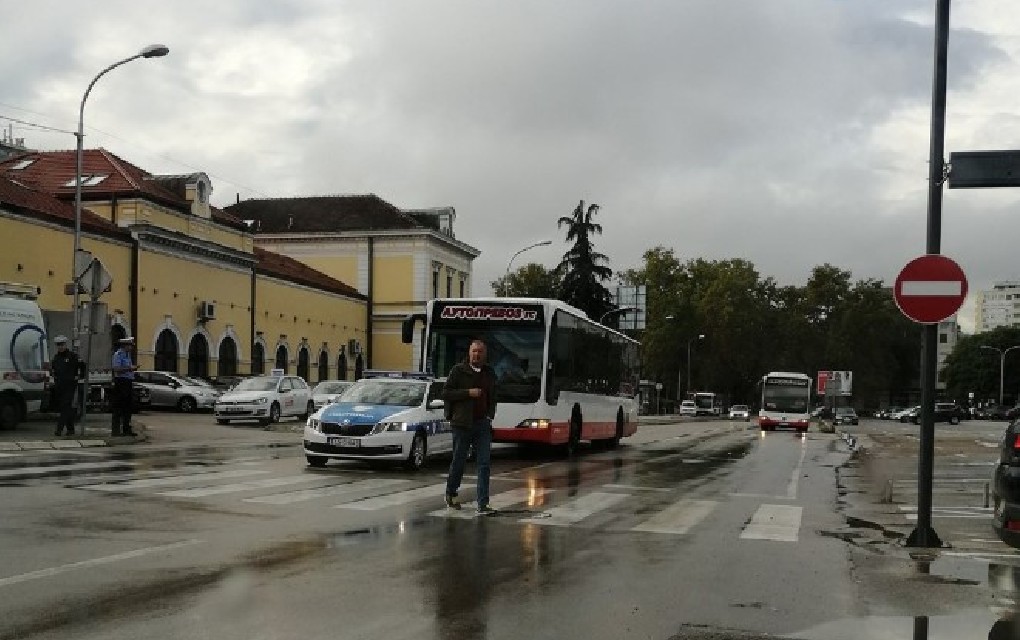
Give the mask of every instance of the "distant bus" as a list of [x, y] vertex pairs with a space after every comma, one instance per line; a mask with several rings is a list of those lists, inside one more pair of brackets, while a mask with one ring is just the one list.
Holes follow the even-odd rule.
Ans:
[[705, 415], [710, 416], [720, 416], [722, 412], [722, 399], [721, 395], [711, 392], [694, 392], [690, 394], [690, 399], [694, 401], [696, 409], [696, 415], [701, 416]]
[[770, 372], [761, 379], [761, 406], [758, 419], [761, 430], [773, 430], [777, 427], [790, 427], [802, 432], [808, 431], [810, 416], [811, 387], [812, 379], [807, 374], [787, 372]]
[[455, 363], [465, 360], [471, 340], [479, 338], [487, 342], [488, 363], [494, 367], [497, 377], [497, 406], [493, 433], [495, 442], [528, 443], [559, 446], [571, 454], [582, 440], [614, 446], [624, 437], [634, 434], [637, 428], [639, 381], [639, 343], [626, 335], [590, 320], [585, 313], [560, 301], [551, 299], [497, 298], [437, 299], [427, 302], [425, 313], [408, 316], [401, 329], [404, 343], [413, 343], [415, 322], [422, 319], [425, 323], [422, 370], [444, 377]]

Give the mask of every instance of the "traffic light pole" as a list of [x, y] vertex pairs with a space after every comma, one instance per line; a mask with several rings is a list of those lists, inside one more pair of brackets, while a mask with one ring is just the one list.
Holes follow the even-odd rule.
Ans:
[[[921, 381], [920, 445], [918, 465], [918, 490], [917, 525], [905, 543], [911, 547], [942, 547], [942, 542], [931, 525], [934, 449], [934, 407], [936, 388], [938, 323], [924, 325], [923, 338]], [[937, 5], [930, 145], [927, 233], [927, 254], [940, 254], [942, 213], [942, 191], [945, 180], [944, 141], [945, 126], [947, 59], [950, 0], [937, 0]]]

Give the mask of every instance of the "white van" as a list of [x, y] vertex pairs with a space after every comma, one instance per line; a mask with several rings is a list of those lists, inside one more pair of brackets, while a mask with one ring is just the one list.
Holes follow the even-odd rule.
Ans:
[[37, 293], [35, 286], [21, 284], [0, 282], [0, 429], [11, 429], [24, 419], [29, 412], [39, 411], [49, 381], [47, 341], [43, 316], [36, 301]]

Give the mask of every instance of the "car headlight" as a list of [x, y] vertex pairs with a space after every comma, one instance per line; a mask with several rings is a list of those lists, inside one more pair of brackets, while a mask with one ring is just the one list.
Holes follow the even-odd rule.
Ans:
[[383, 421], [376, 424], [372, 429], [371, 434], [374, 435], [385, 432], [397, 432], [405, 430], [407, 423], [402, 421]]
[[306, 426], [314, 431], [319, 432], [321, 431], [321, 424], [320, 420], [313, 418], [309, 417], [306, 422]]
[[265, 397], [260, 397], [255, 400], [256, 405], [257, 404], [266, 404], [269, 400]]
[[539, 428], [544, 429], [549, 428], [551, 422], [547, 419], [527, 419], [519, 423], [518, 427], [523, 428]]

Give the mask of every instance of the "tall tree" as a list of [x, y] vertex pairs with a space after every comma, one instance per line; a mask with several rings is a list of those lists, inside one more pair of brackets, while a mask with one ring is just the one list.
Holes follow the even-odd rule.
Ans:
[[560, 217], [557, 223], [558, 228], [567, 226], [566, 241], [573, 244], [564, 255], [557, 269], [561, 279], [559, 294], [560, 299], [586, 312], [589, 317], [597, 320], [606, 312], [612, 309], [611, 294], [602, 283], [612, 277], [612, 271], [607, 265], [609, 257], [595, 251], [591, 236], [602, 233], [602, 226], [593, 220], [599, 209], [599, 205], [593, 203], [585, 209], [585, 204], [582, 199], [571, 215]]
[[557, 270], [550, 270], [537, 263], [529, 263], [506, 275], [490, 283], [496, 295], [504, 297], [523, 297], [556, 298], [559, 290], [560, 280]]

